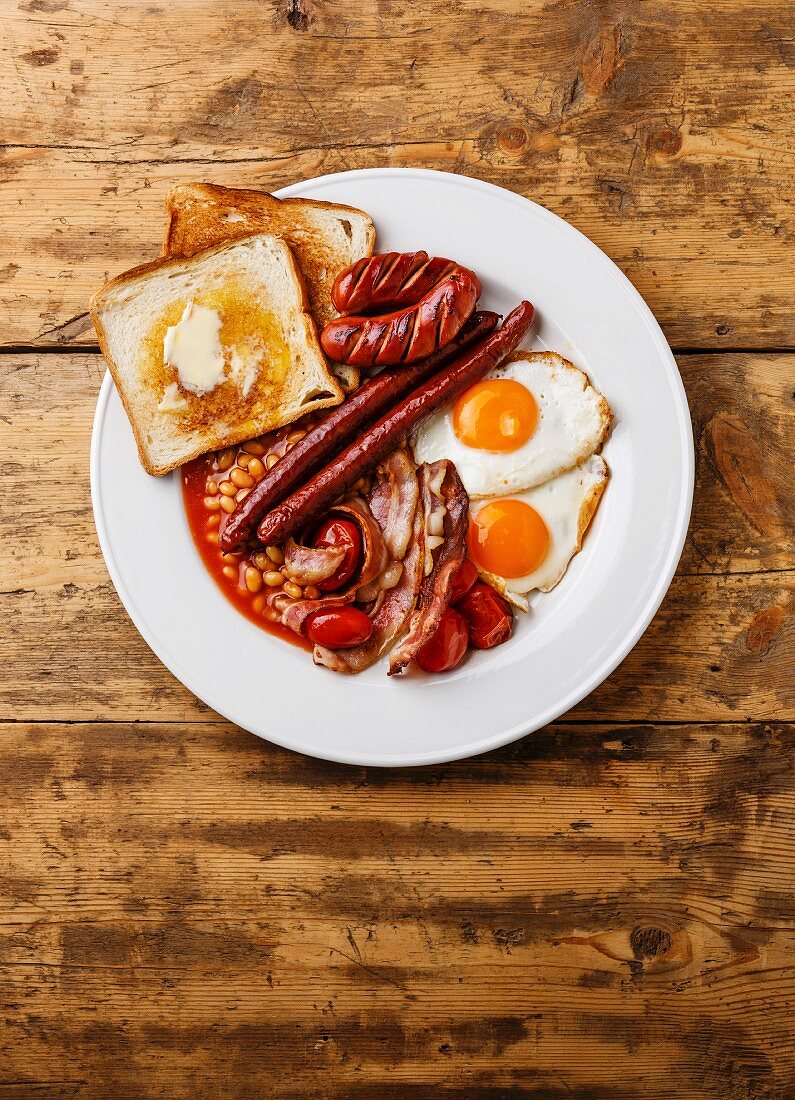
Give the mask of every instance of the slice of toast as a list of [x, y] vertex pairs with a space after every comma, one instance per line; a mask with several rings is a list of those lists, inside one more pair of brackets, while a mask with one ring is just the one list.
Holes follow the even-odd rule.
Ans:
[[90, 311], [102, 348], [134, 432], [142, 465], [150, 474], [161, 475], [199, 455], [238, 443], [290, 422], [308, 412], [337, 404], [345, 395], [329, 371], [309, 309], [305, 284], [290, 250], [280, 237], [258, 234], [212, 247], [190, 258], [162, 259], [136, 268], [108, 282], [92, 299]]
[[[220, 242], [256, 232], [266, 232], [282, 237], [294, 252], [306, 282], [313, 316], [320, 329], [338, 314], [331, 301], [331, 289], [337, 273], [359, 259], [372, 254], [375, 241], [375, 230], [371, 218], [361, 210], [338, 204], [300, 198], [281, 200], [266, 192], [246, 189], [236, 189], [204, 183], [185, 183], [173, 186], [166, 197], [167, 223], [163, 244], [163, 255], [189, 255]], [[358, 369], [342, 364], [329, 364], [347, 391], [358, 385]]]

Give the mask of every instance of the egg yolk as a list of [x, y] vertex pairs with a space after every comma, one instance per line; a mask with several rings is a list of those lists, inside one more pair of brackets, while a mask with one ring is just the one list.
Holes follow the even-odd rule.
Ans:
[[511, 452], [525, 444], [534, 433], [538, 420], [538, 406], [532, 393], [523, 385], [511, 379], [485, 379], [466, 390], [456, 401], [453, 411], [453, 431], [460, 441], [469, 447], [495, 452]]
[[546, 524], [537, 511], [522, 500], [505, 498], [489, 502], [471, 516], [468, 536], [469, 552], [475, 563], [485, 570], [506, 578], [516, 578], [526, 576], [538, 568], [548, 553], [550, 538]]

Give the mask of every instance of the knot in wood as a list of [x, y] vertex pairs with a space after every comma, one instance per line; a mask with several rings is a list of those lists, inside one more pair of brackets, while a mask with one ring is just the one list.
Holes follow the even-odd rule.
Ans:
[[776, 636], [782, 628], [785, 617], [784, 609], [776, 605], [757, 612], [748, 628], [746, 635], [746, 647], [751, 653], [762, 654], [767, 652]]
[[617, 73], [624, 63], [622, 36], [620, 24], [609, 24], [600, 28], [596, 35], [587, 44], [583, 53], [581, 81], [576, 81], [570, 98], [572, 103], [581, 97], [581, 89], [576, 86], [583, 83], [590, 96], [598, 96], [614, 79]]
[[287, 22], [294, 30], [303, 31], [307, 30], [311, 21], [311, 17], [304, 0], [286, 0], [284, 7], [285, 18]]
[[673, 157], [679, 152], [682, 146], [682, 138], [680, 133], [667, 128], [664, 128], [650, 135], [649, 146], [652, 151], [663, 156]]
[[670, 933], [662, 929], [650, 927], [635, 927], [630, 934], [630, 945], [635, 959], [640, 960], [644, 958], [654, 958], [666, 954], [672, 946], [672, 939]]
[[501, 149], [506, 153], [514, 155], [521, 153], [527, 145], [528, 139], [527, 133], [521, 126], [515, 125], [504, 128], [498, 138], [498, 143]]

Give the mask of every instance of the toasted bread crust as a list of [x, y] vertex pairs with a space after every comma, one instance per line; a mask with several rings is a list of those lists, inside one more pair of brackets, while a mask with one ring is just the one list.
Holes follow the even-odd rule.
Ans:
[[185, 198], [202, 199], [215, 205], [238, 206], [245, 204], [255, 213], [262, 213], [266, 208], [277, 214], [285, 207], [312, 208], [340, 215], [346, 213], [366, 219], [369, 224], [367, 233], [368, 239], [367, 255], [371, 255], [375, 244], [375, 228], [369, 215], [363, 210], [346, 205], [319, 200], [296, 197], [280, 199], [268, 192], [251, 188], [231, 188], [221, 185], [202, 183], [180, 183], [172, 186], [166, 195], [165, 202], [167, 221], [162, 244], [162, 255], [167, 256], [178, 254], [189, 255], [193, 252], [181, 252], [188, 235], [179, 224], [176, 217], [177, 212], [186, 208]]
[[[186, 257], [162, 257], [137, 266], [107, 281], [92, 297], [89, 304], [89, 311], [98, 339], [99, 344], [131, 426], [142, 466], [150, 475], [161, 476], [206, 453], [243, 442], [253, 436], [249, 427], [225, 433], [209, 432], [201, 445], [172, 463], [159, 466], [151, 462], [146, 451], [135, 409], [130, 402], [117, 365], [111, 354], [100, 312], [103, 304], [112, 296], [114, 291], [144, 276], [161, 272], [170, 268], [185, 268]], [[301, 295], [300, 312], [313, 339], [317, 343], [316, 331], [311, 312], [306, 284], [301, 271], [290, 249], [285, 248], [286, 258]], [[338, 404], [345, 396], [337, 380], [326, 370], [330, 397], [313, 400], [311, 410], [318, 410]], [[237, 238], [232, 241], [225, 241], [193, 255], [188, 259], [197, 261], [238, 245], [243, 238]], [[296, 415], [287, 415], [268, 425], [267, 430], [275, 430], [297, 419], [310, 409], [303, 409]], [[318, 343], [317, 348], [320, 358], [324, 360]], [[263, 234], [252, 233], [247, 236], [256, 237]]]
[[[221, 240], [229, 240], [250, 234], [245, 221], [250, 218], [256, 229], [281, 237], [298, 254], [298, 262], [307, 283], [312, 311], [317, 327], [321, 328], [338, 313], [331, 302], [331, 286], [337, 271], [324, 262], [322, 236], [314, 236], [312, 226], [302, 226], [302, 216], [310, 211], [324, 213], [343, 219], [347, 213], [359, 225], [365, 222], [365, 242], [363, 253], [356, 249], [356, 259], [360, 254], [371, 255], [375, 244], [375, 228], [367, 212], [349, 206], [319, 200], [300, 198], [279, 199], [267, 192], [254, 189], [233, 188], [207, 183], [185, 183], [172, 186], [165, 199], [167, 219], [162, 248], [164, 254], [188, 256]], [[354, 389], [359, 383], [359, 369], [346, 364], [330, 364], [330, 369], [338, 378], [346, 391]], [[225, 219], [225, 212], [232, 210], [242, 217], [240, 221]]]

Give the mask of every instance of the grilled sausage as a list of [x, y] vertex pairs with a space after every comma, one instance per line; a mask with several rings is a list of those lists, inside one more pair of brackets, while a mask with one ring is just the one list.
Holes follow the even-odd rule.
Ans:
[[362, 258], [344, 270], [336, 277], [331, 294], [333, 305], [342, 314], [368, 314], [400, 309], [416, 304], [440, 281], [457, 270], [466, 270], [454, 261], [439, 257], [430, 258], [425, 250], [412, 253], [389, 252]]
[[418, 425], [480, 379], [516, 348], [527, 332], [533, 320], [534, 307], [525, 300], [508, 315], [500, 329], [461, 355], [450, 365], [423, 383], [357, 438], [332, 461], [263, 518], [257, 534], [264, 543], [278, 543], [300, 530], [325, 511], [367, 471], [404, 442]]
[[[321, 332], [321, 343], [325, 352], [332, 360], [360, 367], [389, 366], [417, 361], [444, 347], [457, 333], [474, 310], [481, 291], [481, 285], [476, 275], [467, 269], [440, 258], [429, 260], [426, 253], [404, 254], [391, 253], [369, 259], [362, 268], [360, 263], [341, 276], [336, 280], [337, 301], [370, 309], [406, 302], [402, 308], [377, 316], [348, 315], [330, 321]], [[361, 267], [358, 280], [354, 280], [354, 272]], [[423, 258], [420, 267], [416, 262], [418, 256]], [[385, 277], [379, 282], [381, 272]]]
[[340, 405], [334, 408], [279, 460], [250, 491], [219, 531], [219, 546], [224, 551], [231, 551], [253, 535], [260, 520], [267, 512], [319, 469], [357, 434], [369, 425], [385, 409], [397, 402], [425, 378], [432, 374], [477, 340], [482, 339], [494, 330], [499, 319], [497, 314], [485, 311], [475, 313], [450, 344], [436, 354], [406, 368], [383, 372], [366, 382]]

